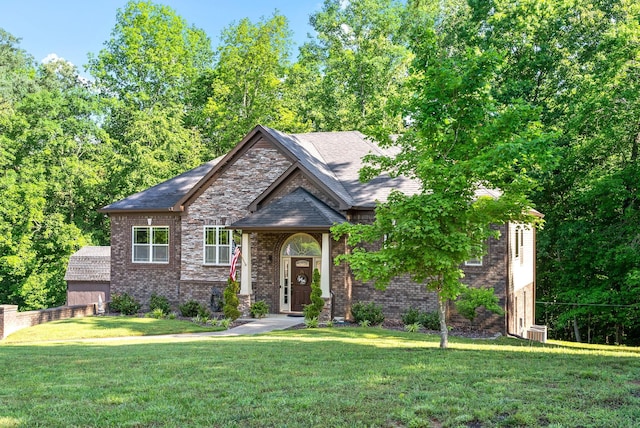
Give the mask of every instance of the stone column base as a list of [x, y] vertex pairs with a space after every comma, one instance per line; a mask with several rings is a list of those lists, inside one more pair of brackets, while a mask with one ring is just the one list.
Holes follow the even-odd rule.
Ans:
[[242, 315], [241, 316], [246, 318], [250, 316], [250, 308], [252, 303], [253, 297], [251, 294], [239, 294], [238, 296], [239, 300], [239, 304], [238, 308]]
[[331, 297], [327, 297], [329, 298], [323, 298], [325, 302], [325, 304], [319, 316], [319, 322], [324, 322], [331, 321], [332, 307], [332, 301]]

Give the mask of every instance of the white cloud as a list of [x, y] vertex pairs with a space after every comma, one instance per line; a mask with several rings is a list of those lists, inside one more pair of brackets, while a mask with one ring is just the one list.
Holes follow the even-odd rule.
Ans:
[[73, 64], [61, 57], [60, 57], [55, 53], [50, 53], [41, 61], [44, 65], [45, 64], [57, 61], [64, 61], [69, 63], [73, 65]]

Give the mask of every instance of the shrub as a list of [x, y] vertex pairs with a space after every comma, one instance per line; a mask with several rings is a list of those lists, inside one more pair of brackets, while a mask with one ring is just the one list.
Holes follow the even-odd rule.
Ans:
[[431, 330], [439, 330], [439, 317], [437, 312], [423, 312], [415, 308], [410, 308], [402, 314], [401, 318], [404, 325], [406, 326], [414, 324], [422, 325], [425, 328]]
[[440, 323], [439, 316], [437, 312], [424, 312], [420, 314], [418, 322], [425, 328], [429, 330], [440, 330]]
[[310, 319], [305, 318], [304, 323], [307, 329], [308, 328], [318, 328], [319, 324], [319, 322], [317, 317], [313, 317], [315, 318], [308, 318]]
[[171, 310], [168, 298], [164, 296], [156, 295], [158, 294], [152, 293], [150, 300], [150, 311], [152, 312], [157, 309], [161, 310], [163, 315], [168, 315]]
[[410, 308], [404, 312], [401, 316], [402, 321], [404, 325], [409, 325], [417, 323], [419, 323], [421, 314], [420, 310], [419, 310], [415, 308]]
[[192, 318], [192, 322], [199, 324], [207, 324], [209, 320], [209, 319], [207, 315], [203, 315], [199, 314]]
[[371, 323], [368, 319], [364, 319], [359, 322], [360, 327], [368, 327], [372, 324]]
[[233, 321], [240, 317], [241, 313], [238, 309], [239, 304], [239, 300], [237, 294], [239, 291], [239, 286], [238, 282], [228, 278], [228, 284], [224, 291], [223, 295], [224, 299], [223, 310], [225, 317]]
[[368, 321], [370, 325], [377, 325], [381, 324], [384, 320], [384, 316], [382, 312], [382, 307], [379, 305], [377, 305], [373, 302], [367, 303], [357, 302], [352, 306], [351, 311], [355, 322], [361, 324], [362, 321]]
[[320, 285], [320, 274], [318, 269], [314, 269], [312, 281], [311, 286], [311, 304], [303, 306], [303, 311], [306, 321], [314, 318], [318, 318], [325, 304], [324, 299], [320, 296], [322, 296], [322, 291]]
[[494, 293], [494, 288], [468, 288], [461, 294], [455, 304], [459, 314], [473, 322], [477, 314], [475, 309], [482, 307], [498, 315], [504, 315], [504, 312], [498, 303], [498, 298]]
[[146, 314], [146, 317], [151, 318], [159, 319], [163, 319], [165, 316], [165, 314], [162, 309], [158, 308], [153, 309], [153, 310]]
[[421, 326], [419, 322], [413, 322], [415, 323], [407, 324], [404, 327], [407, 332], [418, 332]]
[[114, 312], [118, 312], [124, 315], [134, 315], [140, 310], [141, 304], [137, 301], [130, 295], [127, 293], [117, 293], [111, 296], [111, 301], [109, 305], [110, 310]]
[[233, 322], [231, 319], [225, 318], [220, 323], [225, 329], [229, 329]]
[[206, 315], [208, 316], [209, 312], [207, 308], [202, 304], [194, 300], [190, 300], [179, 306], [180, 311], [183, 317], [195, 317], [199, 315], [201, 316]]
[[250, 308], [250, 312], [252, 317], [257, 318], [261, 318], [267, 315], [269, 311], [269, 307], [268, 306], [264, 300], [260, 300], [253, 303]]

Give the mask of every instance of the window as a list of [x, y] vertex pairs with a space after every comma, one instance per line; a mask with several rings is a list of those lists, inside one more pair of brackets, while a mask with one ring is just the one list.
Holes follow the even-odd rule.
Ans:
[[133, 227], [133, 263], [168, 263], [169, 259], [169, 227], [139, 227]]
[[524, 229], [519, 226], [517, 226], [515, 232], [515, 258], [519, 258], [522, 254], [523, 250], [523, 243], [524, 237], [523, 230]]
[[466, 261], [465, 262], [465, 266], [482, 266], [483, 264], [483, 258], [481, 257], [477, 258], [473, 258]]
[[296, 234], [289, 238], [282, 247], [282, 256], [286, 257], [291, 256], [300, 256], [317, 257], [321, 256], [321, 247], [315, 239], [309, 235], [305, 234]]
[[224, 226], [205, 226], [204, 231], [204, 264], [223, 265], [229, 265], [232, 258], [232, 251], [235, 249], [236, 241], [234, 241], [234, 231], [226, 229]]

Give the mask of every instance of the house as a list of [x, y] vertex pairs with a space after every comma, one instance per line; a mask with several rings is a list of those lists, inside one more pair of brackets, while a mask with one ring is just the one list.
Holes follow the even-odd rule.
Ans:
[[[175, 306], [192, 299], [208, 304], [226, 285], [234, 247], [240, 245], [242, 256], [237, 268], [239, 274], [241, 310], [246, 313], [252, 301], [265, 300], [272, 313], [299, 313], [309, 301], [311, 277], [315, 267], [320, 271], [322, 295], [326, 302], [323, 318], [350, 317], [350, 308], [356, 301], [380, 303], [387, 318], [397, 318], [410, 307], [435, 311], [437, 306], [433, 293], [405, 278], [397, 278], [384, 293], [355, 280], [347, 265], [333, 263], [334, 258], [347, 250], [345, 240], [334, 241], [329, 228], [337, 222], [372, 222], [376, 200], [383, 201], [394, 188], [407, 193], [417, 192], [420, 184], [407, 178], [382, 175], [367, 183], [361, 183], [357, 178], [364, 154], [390, 154], [358, 132], [324, 132], [300, 134], [287, 134], [258, 125], [229, 153], [169, 180], [102, 208], [111, 219], [111, 260], [110, 293], [127, 292], [147, 306], [152, 293], [166, 296]], [[506, 312], [504, 317], [483, 313], [476, 321], [478, 328], [504, 333], [522, 334], [534, 321], [535, 281], [535, 230], [518, 224], [499, 226], [502, 238], [489, 240], [487, 256], [466, 262], [464, 281], [473, 286], [493, 286]]]

